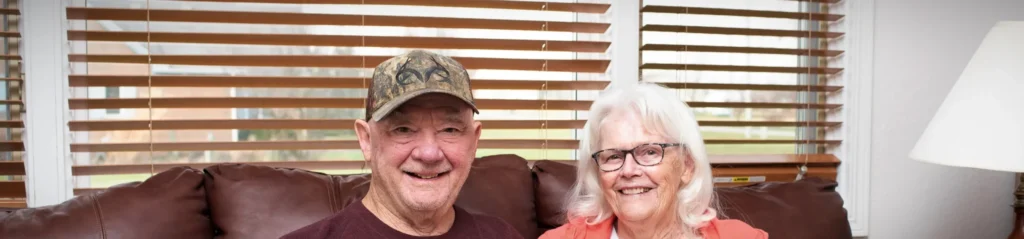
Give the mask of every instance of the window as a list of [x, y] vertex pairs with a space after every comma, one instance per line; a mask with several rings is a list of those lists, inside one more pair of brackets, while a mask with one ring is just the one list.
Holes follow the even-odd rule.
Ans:
[[[353, 119], [362, 118], [366, 79], [377, 62], [411, 49], [427, 49], [455, 57], [469, 68], [485, 129], [478, 156], [512, 152], [529, 159], [572, 160], [591, 100], [612, 80], [627, 80], [638, 69], [641, 81], [659, 82], [673, 89], [696, 110], [711, 155], [717, 185], [728, 186], [743, 181], [792, 181], [806, 165], [806, 175], [840, 179], [840, 191], [856, 182], [857, 206], [848, 208], [856, 218], [866, 218], [866, 186], [841, 175], [853, 158], [864, 157], [870, 130], [870, 111], [862, 110], [870, 99], [863, 67], [870, 66], [870, 38], [871, 1], [809, 0], [785, 1], [747, 0], [648, 0], [643, 2], [602, 0], [522, 1], [390, 1], [382, 6], [342, 0], [335, 4], [299, 4], [291, 0], [175, 1], [71, 0], [67, 10], [71, 71], [68, 77], [72, 161], [76, 194], [143, 179], [171, 166], [186, 165], [199, 168], [215, 163], [238, 162], [309, 169], [339, 174], [364, 172], [351, 129]], [[6, 119], [3, 140], [17, 140], [20, 123], [17, 112], [20, 77], [12, 67], [7, 73], [0, 112]], [[17, 152], [0, 161], [0, 172], [11, 172], [17, 159]], [[20, 142], [2, 141], [5, 151], [21, 150]], [[866, 162], [855, 162], [854, 174], [866, 176]], [[19, 15], [9, 0], [3, 12], [11, 19]], [[866, 232], [864, 220], [853, 222], [855, 232]], [[18, 42], [10, 27], [2, 36], [10, 42]], [[616, 60], [640, 56], [639, 62]], [[17, 60], [8, 52], [4, 61]]]
[[26, 192], [23, 177], [25, 173], [23, 161], [23, 156], [25, 148], [21, 138], [25, 133], [22, 114], [24, 110], [23, 97], [25, 83], [22, 72], [20, 50], [19, 52], [20, 34], [18, 28], [18, 23], [20, 16], [17, 1], [0, 1], [0, 25], [3, 29], [0, 37], [2, 52], [0, 60], [4, 63], [0, 70], [1, 77], [0, 82], [0, 100], [0, 207], [25, 207]]
[[[640, 2], [603, 0], [519, 1], [389, 1], [384, 5], [361, 4], [357, 1], [339, 0], [337, 4], [299, 4], [290, 0], [180, 1], [70, 0], [67, 10], [69, 53], [72, 72], [68, 75], [72, 163], [76, 195], [124, 182], [140, 180], [171, 166], [186, 165], [199, 168], [215, 163], [235, 162], [303, 168], [339, 174], [364, 172], [351, 129], [353, 119], [361, 118], [366, 79], [377, 62], [410, 49], [427, 49], [457, 58], [469, 69], [486, 128], [478, 156], [512, 152], [528, 159], [573, 160], [586, 110], [598, 92], [612, 80], [637, 80], [611, 76], [640, 70], [640, 79], [676, 88], [680, 98], [696, 109], [715, 169], [716, 185], [729, 186], [741, 181], [792, 181], [806, 165], [807, 175], [838, 179], [848, 204], [855, 235], [866, 234], [866, 179], [866, 164], [865, 159], [870, 137], [870, 81], [871, 21], [872, 1], [813, 0], [780, 1], [752, 0], [649, 0]], [[15, 47], [19, 33], [11, 22], [18, 19], [17, 0], [3, 2], [5, 51], [0, 107], [0, 167], [0, 207], [10, 196], [24, 197], [21, 167], [21, 96], [24, 84]], [[56, 24], [34, 21], [50, 30]], [[54, 84], [52, 76], [36, 83]], [[617, 60], [639, 56], [641, 62]], [[29, 68], [37, 76], [48, 71]], [[45, 95], [34, 90], [28, 96]]]
[[[528, 159], [573, 160], [586, 110], [598, 91], [608, 84], [612, 25], [609, 1], [548, 3], [523, 1], [448, 3], [410, 1], [403, 4], [311, 4], [246, 2], [75, 0], [68, 10], [72, 47], [69, 58], [73, 64], [87, 64], [70, 75], [72, 91], [106, 86], [106, 98], [76, 97], [69, 100], [73, 116], [82, 111], [121, 112], [118, 118], [88, 116], [69, 123], [71, 130], [84, 135], [72, 144], [79, 192], [145, 178], [156, 169], [174, 165], [201, 166], [221, 162], [250, 162], [342, 173], [364, 172], [351, 126], [354, 119], [363, 118], [365, 79], [378, 62], [413, 48], [424, 48], [455, 57], [469, 68], [485, 129], [478, 156], [513, 153]], [[842, 76], [842, 15], [831, 11], [833, 3], [814, 1], [645, 1], [639, 13], [627, 13], [641, 18], [641, 80], [659, 82], [673, 88], [696, 110], [721, 186], [737, 180], [793, 180], [804, 165], [808, 176], [836, 177], [839, 160], [832, 152], [841, 142], [833, 132], [840, 127]], [[751, 162], [787, 167], [783, 170], [731, 170]], [[312, 168], [310, 161], [339, 162], [327, 168]], [[138, 90], [132, 96], [109, 90], [130, 87]]]
[[715, 1], [701, 0], [647, 0], [642, 7], [641, 67], [643, 80], [663, 83], [676, 89], [681, 99], [688, 102], [698, 116], [709, 154], [724, 167], [753, 167], [749, 165], [725, 165], [729, 162], [762, 162], [784, 170], [749, 170], [742, 174], [716, 173], [716, 182], [785, 181], [797, 178], [800, 166], [808, 166], [807, 175], [835, 179], [839, 160], [832, 152], [842, 143], [837, 133], [841, 125], [842, 52], [842, 15], [834, 11], [833, 1], [771, 1], [749, 0]]
[[[530, 160], [548, 159], [573, 160], [578, 143], [577, 129], [582, 127], [591, 100], [608, 84], [609, 48], [609, 1], [545, 3], [541, 2], [452, 2], [408, 1], [393, 5], [268, 3], [264, 1], [171, 1], [73, 0], [67, 15], [72, 26], [67, 35], [72, 44], [69, 60], [88, 67], [75, 68], [69, 77], [73, 92], [98, 87], [137, 87], [137, 95], [113, 99], [76, 96], [68, 100], [73, 115], [80, 115], [68, 127], [79, 136], [70, 146], [74, 156], [75, 194], [79, 194], [125, 182], [141, 180], [170, 166], [187, 165], [200, 168], [213, 163], [236, 162], [303, 168], [337, 174], [364, 172], [351, 121], [364, 117], [365, 80], [379, 62], [411, 49], [427, 49], [454, 57], [469, 69], [481, 114], [477, 116], [486, 126], [477, 156], [514, 153]], [[80, 113], [94, 110], [121, 110], [123, 116], [114, 120]], [[168, 18], [161, 16], [194, 16]]]

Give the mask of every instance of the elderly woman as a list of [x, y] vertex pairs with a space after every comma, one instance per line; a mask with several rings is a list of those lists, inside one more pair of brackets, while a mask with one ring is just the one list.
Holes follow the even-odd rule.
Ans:
[[579, 155], [577, 180], [571, 193], [567, 211], [569, 222], [542, 235], [540, 239], [555, 238], [590, 238], [599, 239], [620, 238], [624, 239], [649, 238], [759, 239], [768, 237], [767, 233], [736, 220], [719, 220], [713, 206], [713, 189], [711, 170], [697, 122], [689, 107], [672, 92], [656, 84], [642, 83], [634, 86], [617, 86], [606, 89], [590, 108]]

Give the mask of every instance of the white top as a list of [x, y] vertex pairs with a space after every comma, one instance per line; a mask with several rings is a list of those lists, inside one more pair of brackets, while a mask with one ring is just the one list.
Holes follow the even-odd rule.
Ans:
[[617, 226], [614, 226], [613, 224], [612, 231], [610, 239], [619, 239], [618, 235], [617, 234]]

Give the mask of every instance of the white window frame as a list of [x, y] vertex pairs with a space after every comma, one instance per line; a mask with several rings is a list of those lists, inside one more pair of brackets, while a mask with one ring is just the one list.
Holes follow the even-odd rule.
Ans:
[[843, 123], [841, 137], [843, 143], [837, 155], [842, 162], [838, 170], [839, 192], [843, 198], [854, 237], [867, 237], [869, 233], [869, 198], [872, 125], [872, 101], [874, 36], [874, 0], [845, 1], [846, 13], [844, 20], [846, 24], [845, 68], [843, 73], [844, 87]]
[[70, 67], [67, 55], [69, 48], [66, 33], [68, 28], [64, 0], [33, 0], [20, 2], [22, 39], [32, 39], [22, 42], [23, 63], [28, 84], [25, 85], [25, 103], [27, 110], [24, 117], [26, 133], [24, 137], [27, 203], [29, 207], [36, 207], [59, 204], [73, 197], [73, 186], [71, 173], [70, 132], [67, 126], [70, 115], [68, 100], [70, 94], [67, 77]]
[[[71, 133], [67, 129], [69, 88], [67, 81], [69, 63], [66, 56], [69, 50], [66, 35], [68, 28], [65, 12], [66, 0], [33, 0], [22, 2], [22, 37], [33, 40], [23, 42], [24, 63], [26, 76], [31, 78], [31, 84], [26, 84], [26, 107], [33, 109], [26, 112], [26, 186], [29, 193], [28, 206], [35, 207], [56, 204], [69, 199], [73, 196], [69, 145]], [[843, 125], [840, 136], [844, 141], [837, 155], [843, 161], [838, 170], [839, 192], [843, 197], [854, 237], [868, 236], [869, 187], [871, 144], [871, 114], [873, 62], [874, 0], [846, 1], [846, 63], [844, 73], [844, 102]], [[613, 4], [610, 13], [612, 24], [610, 31], [612, 43], [608, 53], [616, 55], [608, 71], [614, 84], [637, 84], [639, 75], [639, 1], [623, 1]], [[135, 95], [130, 92], [121, 92], [125, 95]]]

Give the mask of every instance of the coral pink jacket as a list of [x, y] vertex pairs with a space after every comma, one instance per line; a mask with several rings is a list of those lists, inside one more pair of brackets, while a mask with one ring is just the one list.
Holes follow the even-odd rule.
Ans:
[[[594, 225], [587, 225], [584, 218], [578, 218], [560, 227], [545, 232], [539, 239], [611, 239], [612, 227], [615, 218], [613, 217]], [[768, 239], [768, 234], [762, 230], [754, 228], [739, 220], [725, 220], [713, 219], [708, 225], [700, 229], [704, 239]]]

